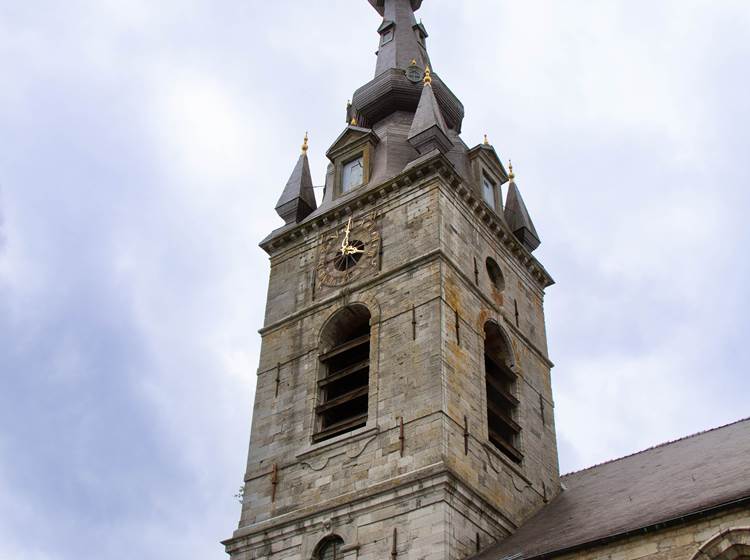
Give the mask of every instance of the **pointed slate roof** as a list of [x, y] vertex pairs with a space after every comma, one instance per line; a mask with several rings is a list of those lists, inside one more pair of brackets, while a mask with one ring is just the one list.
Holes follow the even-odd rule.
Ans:
[[276, 205], [276, 210], [279, 215], [287, 224], [299, 222], [313, 212], [317, 207], [307, 154], [307, 137], [306, 135], [300, 157]]
[[525, 560], [547, 558], [642, 533], [649, 528], [664, 527], [750, 501], [750, 418], [693, 435], [561, 477], [564, 490], [511, 536], [472, 557], [476, 560], [499, 560], [519, 556]]
[[510, 180], [504, 213], [505, 218], [511, 230], [526, 248], [531, 252], [535, 250], [540, 244], [540, 240], [538, 235], [515, 181], [511, 165], [510, 170]]
[[447, 135], [447, 128], [431, 84], [431, 74], [428, 66], [425, 70], [424, 85], [418, 106], [410, 128], [408, 140], [421, 155], [436, 148], [446, 154], [452, 147], [452, 143]]

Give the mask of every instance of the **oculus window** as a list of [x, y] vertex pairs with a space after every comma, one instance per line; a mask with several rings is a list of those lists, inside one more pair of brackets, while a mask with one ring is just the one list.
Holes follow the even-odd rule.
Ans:
[[505, 284], [504, 277], [502, 271], [496, 261], [491, 257], [486, 258], [486, 266], [487, 272], [493, 287], [498, 291], [502, 292], [505, 288]]
[[342, 193], [347, 193], [359, 186], [362, 185], [364, 174], [363, 156], [361, 154], [360, 156], [345, 163], [342, 167]]

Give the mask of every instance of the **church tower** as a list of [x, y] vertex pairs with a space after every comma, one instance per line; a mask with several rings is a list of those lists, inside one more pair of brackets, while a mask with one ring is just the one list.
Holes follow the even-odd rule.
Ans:
[[374, 79], [356, 90], [347, 109], [346, 126], [327, 151], [328, 165], [321, 205], [317, 207], [307, 156], [308, 140], [275, 209], [286, 223], [260, 243], [270, 258], [271, 270], [239, 529], [224, 543], [232, 559], [459, 560], [505, 537], [558, 493], [560, 486], [543, 306], [544, 289], [553, 281], [532, 253], [541, 242], [514, 178], [487, 139], [470, 149], [460, 137], [464, 108], [428, 59], [426, 28], [414, 18], [423, 0], [368, 0], [382, 18]]

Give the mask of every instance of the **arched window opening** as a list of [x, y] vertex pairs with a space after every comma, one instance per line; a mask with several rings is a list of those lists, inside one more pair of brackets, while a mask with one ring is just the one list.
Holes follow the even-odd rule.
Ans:
[[319, 359], [321, 363], [322, 375], [318, 382], [319, 396], [319, 403], [316, 409], [317, 419], [317, 431], [313, 437], [314, 441], [321, 441], [366, 425], [367, 418], [369, 379], [370, 335], [370, 312], [364, 305], [351, 305], [340, 310], [328, 321], [321, 334]]
[[485, 326], [485, 372], [487, 404], [488, 433], [490, 442], [515, 462], [520, 462], [523, 458], [517, 447], [519, 434], [521, 429], [516, 421], [517, 409], [519, 402], [515, 395], [516, 374], [511, 370], [512, 356], [508, 341], [498, 325], [493, 322], [487, 322]]
[[341, 560], [343, 556], [341, 552], [344, 542], [340, 537], [335, 536], [333, 537], [329, 537], [323, 540], [318, 546], [314, 558], [316, 560]]
[[720, 530], [717, 534], [707, 540], [692, 557], [692, 560], [745, 560], [750, 559], [750, 527], [743, 526]]
[[505, 288], [505, 282], [504, 277], [502, 271], [496, 261], [491, 257], [486, 258], [486, 266], [488, 275], [493, 286], [497, 290], [502, 292]]

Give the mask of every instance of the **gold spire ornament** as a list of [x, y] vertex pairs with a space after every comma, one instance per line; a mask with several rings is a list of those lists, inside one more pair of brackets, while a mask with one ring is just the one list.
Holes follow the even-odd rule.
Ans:
[[301, 148], [303, 156], [304, 155], [306, 155], [308, 150], [308, 132], [306, 132], [304, 137], [303, 144]]
[[515, 178], [515, 175], [513, 169], [512, 162], [513, 161], [509, 160], [509, 178], [512, 182]]
[[425, 70], [424, 79], [424, 84], [425, 86], [430, 85], [431, 87], [432, 80], [431, 76], [431, 72], [429, 66], [426, 66]]
[[352, 117], [350, 124], [353, 126], [357, 126], [358, 125], [356, 117]]
[[483, 144], [487, 146], [489, 145], [488, 135], [486, 134], [484, 134], [484, 137]]

